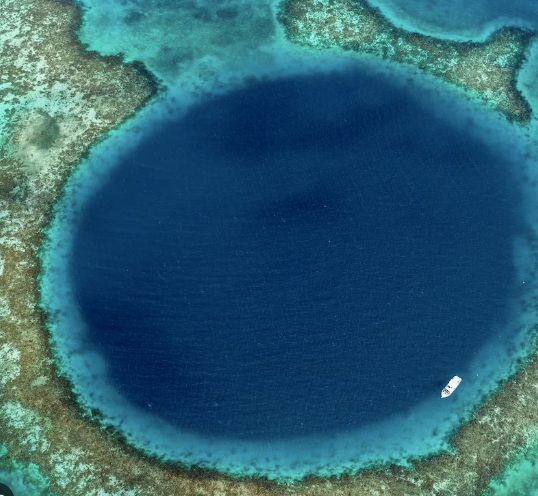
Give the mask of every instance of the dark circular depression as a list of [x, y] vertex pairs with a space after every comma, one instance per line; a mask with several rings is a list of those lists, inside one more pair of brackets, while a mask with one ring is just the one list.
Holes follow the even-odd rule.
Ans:
[[207, 435], [235, 438], [268, 439], [344, 431], [402, 412], [439, 391], [453, 374], [467, 367], [474, 355], [508, 319], [510, 300], [518, 295], [512, 251], [514, 237], [523, 233], [520, 194], [507, 163], [498, 153], [427, 111], [401, 88], [378, 76], [353, 71], [252, 84], [225, 96], [208, 99], [179, 120], [156, 130], [129, 153], [88, 205], [78, 225], [70, 264], [76, 297], [89, 331], [89, 346], [103, 353], [110, 367], [110, 379], [131, 402], [181, 427]]

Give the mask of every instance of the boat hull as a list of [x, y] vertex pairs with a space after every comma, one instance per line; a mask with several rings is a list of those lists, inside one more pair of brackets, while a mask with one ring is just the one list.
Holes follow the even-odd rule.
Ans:
[[441, 393], [441, 398], [445, 398], [451, 395], [457, 387], [458, 387], [462, 380], [460, 377], [456, 376], [455, 375], [443, 389]]

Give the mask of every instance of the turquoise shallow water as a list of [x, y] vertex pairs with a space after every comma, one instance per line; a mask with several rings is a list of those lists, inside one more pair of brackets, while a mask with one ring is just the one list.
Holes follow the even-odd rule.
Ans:
[[[104, 54], [122, 52], [130, 59], [141, 59], [169, 86], [165, 96], [131, 123], [118, 130], [98, 148], [73, 181], [67, 192], [68, 201], [75, 200], [53, 228], [53, 240], [59, 243], [46, 255], [48, 263], [60, 270], [45, 283], [45, 295], [51, 305], [71, 299], [69, 273], [64, 270], [72, 235], [85, 204], [99, 189], [132, 146], [147, 138], [149, 131], [168, 126], [197, 104], [202, 94], [224, 94], [248, 84], [253, 78], [266, 79], [328, 71], [357, 63], [331, 55], [304, 56], [286, 46], [273, 19], [274, 6], [268, 3], [194, 2], [94, 2], [85, 3], [88, 8], [81, 34], [83, 41]], [[149, 450], [237, 475], [266, 475], [272, 478], [289, 481], [313, 472], [329, 476], [343, 470], [352, 471], [363, 464], [384, 460], [400, 461], [411, 455], [419, 456], [446, 447], [446, 435], [481, 396], [491, 390], [498, 379], [506, 375], [517, 357], [523, 353], [528, 322], [518, 306], [511, 328], [495, 329], [491, 337], [466, 366], [461, 394], [442, 412], [426, 401], [414, 409], [358, 432], [301, 438], [292, 442], [281, 440], [270, 445], [201, 437], [195, 433], [180, 431], [154, 417], [147, 411], [136, 412], [126, 396], [113, 400], [117, 392], [110, 380], [108, 361], [84, 342], [86, 330], [74, 307], [57, 326], [57, 346], [64, 354], [64, 368], [73, 378], [88, 405], [98, 405], [115, 424], [121, 421], [130, 440]], [[361, 70], [374, 74], [384, 73], [393, 84], [400, 85], [432, 115], [448, 115], [461, 134], [492, 144], [500, 155], [515, 157], [515, 174], [532, 176], [535, 171], [517, 156], [525, 151], [525, 139], [476, 107], [440, 93], [438, 85], [416, 82], [407, 88], [407, 73], [374, 64], [361, 64]], [[399, 12], [403, 23], [446, 36], [482, 33], [491, 25], [506, 21], [505, 17], [520, 25], [534, 25], [533, 9], [523, 2], [496, 3], [495, 9], [477, 3], [448, 11], [440, 3], [424, 10], [419, 3], [408, 2], [399, 6], [394, 3], [392, 15]], [[519, 269], [516, 278], [530, 283], [528, 271], [532, 258], [524, 238], [514, 239], [513, 254]], [[531, 222], [535, 216], [531, 199], [527, 195], [526, 211]], [[62, 325], [73, 325], [77, 333], [62, 334]], [[524, 477], [530, 478], [533, 470], [526, 470]], [[439, 18], [446, 19], [446, 25], [439, 26]], [[51, 291], [54, 286], [66, 292]]]

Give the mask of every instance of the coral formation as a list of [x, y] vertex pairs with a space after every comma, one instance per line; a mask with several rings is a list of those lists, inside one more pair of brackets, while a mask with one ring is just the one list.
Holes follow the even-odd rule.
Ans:
[[484, 42], [459, 42], [443, 40], [398, 28], [388, 21], [380, 11], [363, 0], [284, 0], [278, 18], [285, 28], [288, 39], [293, 43], [318, 49], [334, 48], [376, 57], [411, 66], [463, 89], [504, 114], [510, 121], [529, 122], [531, 113], [530, 106], [516, 86], [517, 74], [525, 58], [525, 54], [536, 33], [519, 28], [504, 28], [494, 33]]

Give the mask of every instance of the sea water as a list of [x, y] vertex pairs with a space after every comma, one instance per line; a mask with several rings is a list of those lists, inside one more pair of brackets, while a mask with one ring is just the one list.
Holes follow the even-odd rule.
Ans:
[[[192, 3], [102, 3], [92, 2], [80, 35], [103, 53], [125, 52], [128, 59], [141, 58], [169, 86], [168, 97], [135, 121], [140, 130], [135, 141], [128, 139], [134, 128], [127, 126], [112, 137], [118, 148], [104, 146], [71, 182], [51, 233], [50, 271], [44, 283], [45, 302], [62, 312], [55, 329], [57, 348], [86, 405], [99, 407], [137, 445], [167, 457], [240, 475], [262, 474], [271, 478], [292, 480], [311, 473], [330, 475], [369, 463], [424, 455], [446, 446], [446, 435], [514, 365], [528, 328], [521, 319], [535, 280], [530, 276], [532, 219], [520, 157], [507, 153], [509, 138], [502, 125], [477, 132], [472, 122], [485, 118], [475, 107], [452, 106], [434, 93], [417, 95], [419, 84], [406, 82], [409, 75], [359, 66], [335, 57], [299, 57], [287, 48], [271, 18], [275, 5], [244, 3], [240, 5]], [[440, 390], [455, 372], [465, 379], [449, 403], [440, 401]], [[191, 26], [188, 31], [172, 29], [174, 22]], [[81, 205], [70, 212], [77, 194]]]
[[[404, 87], [392, 84], [390, 78], [350, 69], [344, 72], [253, 83], [224, 96], [209, 97], [180, 118], [145, 135], [98, 185], [73, 220], [66, 258], [58, 257], [45, 293], [67, 319], [58, 321], [55, 334], [88, 405], [96, 406], [117, 423], [136, 444], [164, 456], [237, 474], [259, 473], [275, 479], [293, 479], [310, 473], [329, 474], [381, 460], [422, 454], [444, 446], [447, 435], [516, 358], [499, 357], [499, 349], [483, 357], [479, 351], [495, 342], [514, 349], [524, 329], [516, 318], [534, 279], [522, 275], [522, 248], [530, 235], [519, 169], [509, 157], [429, 111]], [[467, 379], [450, 403], [440, 401], [440, 390], [455, 372]], [[52, 234], [64, 240], [66, 224], [63, 220]]]
[[109, 364], [111, 379], [134, 404], [152, 410], [178, 426], [204, 434], [266, 439], [349, 430], [408, 409], [422, 399], [438, 395], [447, 378], [468, 364], [476, 350], [507, 324], [511, 303], [522, 296], [513, 261], [513, 242], [526, 233], [510, 166], [491, 151], [435, 119], [378, 80], [353, 72], [342, 75], [302, 78], [255, 85], [197, 106], [184, 118], [149, 136], [124, 159], [81, 216], [73, 249], [72, 272], [76, 297], [93, 342]]

